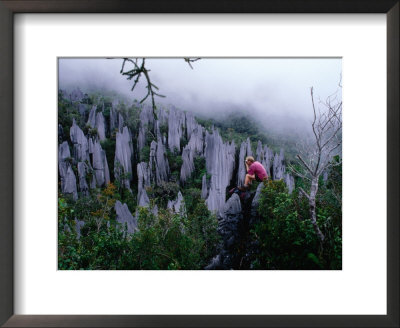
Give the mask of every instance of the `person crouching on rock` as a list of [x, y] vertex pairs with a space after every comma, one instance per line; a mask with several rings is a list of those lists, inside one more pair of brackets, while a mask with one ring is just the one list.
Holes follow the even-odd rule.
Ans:
[[247, 173], [245, 177], [245, 181], [243, 189], [245, 190], [249, 188], [253, 180], [260, 182], [268, 180], [268, 176], [265, 169], [261, 163], [257, 161], [256, 162], [252, 156], [248, 156], [245, 161], [246, 169]]

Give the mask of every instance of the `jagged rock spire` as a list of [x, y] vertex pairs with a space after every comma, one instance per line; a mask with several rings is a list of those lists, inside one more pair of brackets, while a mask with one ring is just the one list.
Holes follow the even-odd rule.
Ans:
[[246, 142], [242, 142], [239, 153], [239, 164], [238, 162], [239, 168], [238, 166], [237, 185], [239, 186], [243, 186], [245, 179], [246, 174], [245, 159], [248, 156], [253, 156], [251, 148], [250, 140], [251, 139], [247, 138]]
[[[125, 126], [122, 133], [117, 132], [116, 137], [116, 144], [114, 166], [114, 173], [115, 177], [122, 180], [121, 182], [123, 186], [130, 190], [130, 181], [132, 178], [132, 161], [133, 151], [131, 135], [129, 129]], [[122, 177], [123, 174], [126, 177]], [[129, 175], [129, 177], [126, 176]]]
[[117, 216], [117, 222], [121, 224], [124, 228], [125, 224], [127, 227], [127, 233], [132, 234], [138, 230], [137, 220], [136, 219], [131, 213], [126, 203], [122, 204], [118, 199], [115, 204], [115, 209]]
[[169, 200], [167, 206], [167, 208], [173, 210], [174, 212], [175, 213], [184, 215], [183, 214], [185, 213], [184, 204], [184, 200], [181, 192], [179, 191], [176, 199], [174, 200]]
[[170, 171], [165, 149], [165, 148], [160, 138], [158, 142], [152, 141], [150, 147], [150, 163], [149, 161], [151, 175], [151, 179], [154, 183], [159, 184], [164, 181], [168, 181], [168, 178]]
[[87, 137], [85, 136], [83, 132], [76, 123], [75, 119], [73, 119], [73, 123], [70, 129], [70, 138], [73, 144], [73, 155], [74, 159], [78, 162], [82, 162], [89, 161], [89, 149]]
[[73, 199], [75, 200], [78, 198], [76, 180], [75, 174], [70, 163], [71, 157], [69, 146], [67, 141], [66, 141], [59, 145], [59, 152], [58, 156], [59, 164], [59, 170], [61, 185], [61, 193], [68, 195], [72, 195]]
[[183, 128], [185, 124], [185, 115], [183, 112], [179, 111], [173, 107], [169, 110], [168, 123], [168, 145], [169, 149], [173, 152], [177, 150], [179, 154], [181, 150], [180, 141], [183, 136]]
[[144, 207], [148, 206], [150, 202], [146, 189], [148, 187], [150, 187], [150, 169], [148, 164], [144, 162], [142, 162], [137, 165], [138, 185], [138, 206], [140, 206]]
[[217, 130], [213, 130], [213, 132], [211, 133], [206, 132], [205, 143], [206, 143], [205, 150], [206, 166], [207, 172], [211, 175], [210, 186], [206, 202], [210, 211], [217, 212], [221, 210], [225, 204], [225, 199], [226, 189], [230, 182], [235, 165], [235, 146], [234, 142], [230, 143], [224, 143]]
[[98, 187], [104, 186], [108, 184], [110, 182], [110, 178], [108, 165], [105, 152], [102, 148], [99, 141], [95, 140], [93, 144], [93, 162], [92, 164], [96, 179], [96, 183]]

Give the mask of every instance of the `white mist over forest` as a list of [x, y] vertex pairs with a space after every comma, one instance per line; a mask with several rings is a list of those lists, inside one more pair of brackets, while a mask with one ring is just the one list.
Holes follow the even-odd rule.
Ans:
[[[146, 58], [146, 64], [151, 80], [159, 89], [159, 93], [166, 96], [165, 98], [156, 97], [156, 103], [175, 106], [202, 116], [221, 119], [225, 116], [237, 112], [249, 115], [271, 132], [287, 135], [301, 133], [309, 128], [313, 113], [310, 92], [310, 88], [314, 86], [314, 95], [318, 104], [318, 97], [322, 100], [339, 90], [338, 95], [341, 99], [340, 81], [342, 68], [340, 58], [204, 58], [192, 63], [193, 69], [181, 58]], [[59, 88], [69, 90], [79, 87], [83, 92], [104, 90], [116, 92], [131, 100], [136, 99], [140, 100], [146, 95], [144, 76], [132, 93], [131, 88], [133, 83], [120, 74], [122, 59], [88, 58], [60, 58], [59, 63]]]

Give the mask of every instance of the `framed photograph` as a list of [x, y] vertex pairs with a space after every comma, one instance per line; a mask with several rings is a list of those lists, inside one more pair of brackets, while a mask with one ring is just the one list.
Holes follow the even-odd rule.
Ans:
[[[1, 45], [0, 61], [5, 69], [1, 77], [1, 189], [0, 323], [6, 326], [264, 326], [268, 327], [331, 326], [398, 326], [398, 236], [399, 108], [398, 95], [399, 1], [338, 3], [334, 1], [300, 3], [296, 0], [283, 2], [233, 3], [183, 3], [99, 1], [81, 4], [64, 1], [0, 1]], [[310, 149], [308, 139], [316, 142], [317, 148]]]

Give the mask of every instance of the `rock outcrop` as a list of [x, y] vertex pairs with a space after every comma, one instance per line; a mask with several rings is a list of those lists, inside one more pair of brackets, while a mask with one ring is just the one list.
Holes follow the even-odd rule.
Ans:
[[96, 118], [95, 127], [97, 130], [99, 138], [101, 141], [105, 140], [106, 136], [105, 135], [105, 120], [102, 112], [98, 112], [100, 113], [97, 113]]
[[81, 116], [84, 117], [85, 117], [88, 111], [87, 105], [85, 104], [80, 103], [78, 106], [78, 110]]
[[265, 168], [269, 178], [271, 178], [271, 166], [274, 158], [273, 151], [266, 146], [265, 145], [262, 153], [261, 156], [262, 159], [261, 162]]
[[117, 222], [120, 223], [123, 229], [124, 229], [126, 225], [127, 231], [127, 233], [132, 234], [138, 230], [138, 227], [136, 218], [132, 216], [131, 212], [130, 212], [128, 207], [126, 203], [122, 204], [120, 201], [116, 201], [115, 205], [115, 209], [117, 216]]
[[273, 177], [271, 177], [275, 180], [279, 180], [284, 178], [285, 172], [284, 153], [282, 148], [280, 152], [280, 154], [276, 153], [274, 157], [273, 164]]
[[70, 129], [70, 138], [73, 144], [73, 158], [74, 158], [76, 162], [89, 162], [89, 149], [88, 140], [81, 129], [80, 128], [76, 123], [75, 119], [73, 119], [73, 123]]
[[[109, 115], [110, 120], [109, 124], [110, 130], [110, 134], [112, 134], [118, 127], [118, 115], [119, 115], [115, 109], [114, 108], [114, 104], [110, 110], [110, 117]], [[123, 131], [118, 131], [121, 132]]]
[[70, 95], [70, 100], [74, 102], [78, 102], [82, 100], [84, 97], [84, 95], [82, 91], [78, 88], [77, 88], [73, 90]]
[[93, 155], [92, 153], [93, 162], [92, 164], [96, 180], [96, 184], [99, 188], [100, 187], [107, 185], [110, 181], [110, 177], [108, 165], [105, 152], [102, 148], [99, 141], [95, 140], [93, 144]]
[[149, 198], [147, 194], [146, 188], [150, 187], [150, 169], [147, 163], [143, 162], [142, 162], [137, 165], [138, 185], [138, 194], [137, 198], [138, 206], [148, 207], [146, 206], [148, 206], [150, 202]]
[[152, 141], [150, 147], [150, 161], [149, 163], [151, 171], [151, 180], [158, 185], [162, 182], [168, 181], [168, 177], [170, 172], [168, 161], [166, 155], [166, 150], [160, 138], [158, 142]]
[[146, 144], [146, 137], [148, 133], [148, 131], [152, 132], [153, 135], [154, 133], [154, 116], [152, 107], [147, 105], [144, 105], [141, 109], [139, 120], [140, 120], [138, 137], [137, 142], [138, 151], [140, 152]]
[[226, 203], [221, 213], [218, 218], [218, 231], [222, 238], [221, 244], [219, 247], [219, 252], [205, 269], [228, 269], [233, 267], [235, 254], [234, 249], [235, 245], [239, 242], [240, 235], [239, 231], [239, 227], [243, 219], [241, 202], [239, 197], [237, 194], [233, 194]]
[[239, 153], [238, 163], [237, 184], [239, 186], [243, 186], [245, 181], [246, 171], [245, 160], [247, 156], [253, 156], [251, 148], [250, 140], [251, 139], [247, 138], [246, 142], [242, 142]]
[[106, 138], [105, 133], [106, 128], [105, 127], [105, 120], [102, 111], [98, 112], [96, 107], [98, 106], [94, 105], [89, 113], [89, 117], [87, 123], [88, 126], [97, 130], [98, 136], [100, 140], [104, 140]]
[[191, 150], [189, 145], [185, 146], [182, 152], [182, 160], [183, 162], [181, 167], [180, 176], [180, 181], [183, 185], [187, 179], [191, 176], [195, 168], [194, 165], [193, 151]]
[[184, 200], [182, 195], [180, 191], [179, 191], [176, 199], [174, 200], [169, 200], [167, 206], [167, 208], [172, 210], [175, 213], [184, 215], [183, 214], [185, 213], [184, 204]]
[[96, 124], [96, 117], [97, 109], [97, 105], [93, 105], [91, 110], [90, 110], [88, 119], [87, 124], [89, 126], [92, 128], [95, 128]]
[[206, 174], [204, 174], [202, 178], [202, 186], [201, 197], [202, 199], [206, 199], [208, 197], [208, 193], [207, 178]]
[[180, 144], [181, 139], [183, 136], [183, 131], [185, 124], [185, 115], [183, 112], [179, 111], [173, 107], [169, 110], [168, 121], [168, 146], [171, 151], [180, 153], [181, 149]]
[[67, 140], [59, 146], [58, 163], [59, 161], [59, 170], [61, 185], [61, 192], [66, 195], [71, 195], [75, 201], [78, 197], [75, 173], [72, 168], [71, 163], [71, 156], [69, 146]]
[[211, 175], [210, 185], [206, 202], [209, 210], [213, 212], [218, 212], [223, 209], [225, 204], [226, 190], [232, 178], [235, 164], [235, 146], [234, 142], [228, 143], [224, 143], [217, 130], [213, 130], [213, 132], [211, 133], [206, 132], [205, 143], [205, 155], [207, 172]]
[[114, 173], [115, 177], [121, 180], [121, 184], [129, 190], [130, 190], [130, 181], [132, 178], [132, 161], [133, 151], [131, 135], [129, 129], [125, 126], [122, 133], [117, 132], [116, 137], [116, 144], [114, 166]]
[[289, 193], [292, 193], [293, 189], [294, 189], [295, 185], [294, 177], [288, 173], [285, 173], [284, 180], [285, 183], [288, 189]]
[[83, 162], [79, 162], [77, 165], [78, 170], [79, 188], [79, 190], [82, 194], [86, 196], [88, 195], [89, 187], [86, 178], [88, 172], [89, 174], [89, 168], [87, 164]]

